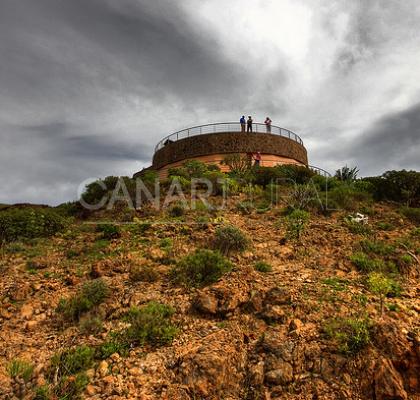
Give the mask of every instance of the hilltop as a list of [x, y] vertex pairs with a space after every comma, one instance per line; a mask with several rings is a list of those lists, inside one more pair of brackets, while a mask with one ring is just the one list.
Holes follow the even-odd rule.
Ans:
[[[336, 209], [328, 210], [309, 201], [307, 181], [279, 186], [283, 195], [287, 193], [287, 204], [272, 201], [269, 184], [253, 184], [251, 200], [249, 186], [232, 190], [221, 210], [208, 210], [200, 201], [195, 209], [186, 208], [178, 195], [168, 207], [157, 211], [148, 206], [134, 212], [122, 205], [111, 211], [101, 210], [83, 214], [78, 205], [64, 205], [54, 209], [0, 210], [0, 226], [8, 218], [8, 226], [26, 218], [29, 211], [34, 230], [20, 227], [2, 232], [0, 298], [1, 341], [8, 345], [1, 348], [0, 377], [1, 398], [50, 399], [342, 399], [420, 399], [420, 284], [420, 237], [418, 209], [400, 203], [374, 199], [372, 188], [358, 180], [348, 182], [330, 179]], [[222, 197], [216, 192], [210, 197], [214, 203], [221, 204]]]

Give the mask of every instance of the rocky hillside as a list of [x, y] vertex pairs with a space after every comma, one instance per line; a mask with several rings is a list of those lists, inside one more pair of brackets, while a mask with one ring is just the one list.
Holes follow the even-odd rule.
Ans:
[[419, 275], [420, 231], [393, 206], [376, 202], [363, 210], [368, 222], [350, 220], [348, 211], [338, 211], [328, 215], [285, 213], [281, 208], [257, 209], [242, 204], [240, 196], [231, 199], [225, 210], [218, 212], [173, 208], [162, 212], [137, 213], [130, 224], [103, 224], [110, 216], [97, 216], [90, 220], [75, 220], [60, 233], [50, 237], [7, 242], [1, 247], [0, 312], [0, 399], [285, 399], [420, 399], [420, 294]]

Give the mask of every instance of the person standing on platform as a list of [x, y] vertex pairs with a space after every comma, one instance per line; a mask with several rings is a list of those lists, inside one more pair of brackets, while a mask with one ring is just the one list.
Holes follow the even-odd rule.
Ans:
[[264, 123], [265, 123], [266, 127], [266, 131], [267, 133], [271, 133], [271, 126], [272, 120], [267, 116]]
[[244, 133], [245, 131], [245, 124], [246, 126], [245, 116], [242, 116], [240, 119], [241, 128], [241, 132]]
[[248, 116], [247, 125], [247, 132], [252, 132], [253, 130], [253, 129], [252, 125], [253, 121], [251, 116]]

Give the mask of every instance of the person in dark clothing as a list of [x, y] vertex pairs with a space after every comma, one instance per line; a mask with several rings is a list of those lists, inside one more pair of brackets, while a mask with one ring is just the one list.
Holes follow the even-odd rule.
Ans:
[[262, 153], [258, 152], [254, 155], [254, 166], [260, 166], [261, 160], [261, 154]]
[[245, 127], [246, 123], [245, 116], [242, 116], [240, 119], [241, 128], [241, 132], [245, 132]]
[[248, 116], [247, 125], [247, 132], [251, 132], [253, 131], [252, 126], [253, 121], [251, 116]]
[[266, 117], [266, 119], [264, 123], [265, 123], [266, 127], [266, 131], [267, 133], [271, 133], [271, 124], [272, 122], [270, 118], [268, 117]]

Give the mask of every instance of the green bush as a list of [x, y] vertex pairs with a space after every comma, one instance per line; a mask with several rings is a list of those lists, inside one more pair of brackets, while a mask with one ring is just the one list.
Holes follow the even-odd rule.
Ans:
[[347, 165], [336, 171], [335, 178], [342, 181], [348, 182], [352, 182], [356, 180], [359, 171], [356, 167], [350, 168]]
[[345, 210], [352, 211], [358, 209], [362, 203], [370, 202], [372, 200], [371, 196], [368, 192], [359, 189], [353, 184], [342, 183], [332, 189], [328, 191], [328, 202], [332, 202], [340, 208]]
[[279, 166], [273, 167], [278, 170], [278, 173], [280, 178], [279, 182], [283, 181], [284, 182], [288, 182], [300, 185], [304, 184], [308, 184], [317, 174], [310, 169], [305, 166], [293, 165], [281, 165]]
[[363, 235], [367, 236], [372, 234], [372, 230], [371, 229], [368, 225], [361, 222], [353, 221], [349, 219], [345, 219], [344, 222], [345, 225], [351, 233]]
[[185, 208], [180, 204], [173, 204], [168, 210], [168, 214], [172, 217], [180, 217], [184, 215], [185, 213]]
[[388, 171], [379, 177], [374, 177], [364, 178], [364, 180], [370, 182], [374, 188], [374, 196], [376, 200], [384, 200], [393, 201], [409, 205], [420, 206], [420, 172], [402, 170], [400, 171]]
[[214, 247], [226, 255], [235, 251], [240, 252], [245, 250], [249, 245], [249, 240], [242, 231], [238, 228], [234, 226], [230, 225], [225, 225], [217, 228], [215, 232]]
[[58, 306], [56, 311], [63, 316], [64, 319], [70, 321], [76, 321], [80, 319], [81, 315], [91, 310], [96, 306], [100, 304], [105, 300], [109, 293], [109, 289], [105, 282], [101, 279], [96, 279], [89, 282], [85, 283], [75, 296], [67, 299], [60, 299]]
[[299, 240], [302, 234], [306, 227], [308, 220], [309, 222], [310, 215], [307, 211], [296, 209], [286, 216], [286, 234], [288, 238], [295, 240]]
[[329, 321], [324, 327], [324, 331], [328, 337], [332, 339], [336, 342], [338, 350], [342, 353], [352, 355], [357, 353], [369, 344], [371, 340], [370, 336], [371, 324], [368, 319], [354, 318], [348, 318], [344, 319], [342, 318]]
[[34, 367], [32, 364], [26, 361], [18, 359], [13, 359], [7, 366], [7, 371], [9, 375], [12, 379], [20, 378], [27, 382], [32, 378]]
[[155, 266], [149, 265], [134, 265], [130, 270], [129, 276], [131, 281], [136, 282], [149, 282], [149, 283], [157, 281], [159, 278], [159, 274], [154, 267]]
[[171, 323], [171, 318], [175, 312], [173, 308], [167, 305], [155, 302], [149, 302], [146, 306], [139, 308], [135, 307], [131, 308], [126, 317], [126, 320], [130, 325], [122, 334], [121, 336], [125, 342], [132, 344], [139, 345], [149, 344], [154, 345], [161, 345], [170, 344], [178, 332], [177, 327]]
[[54, 399], [77, 400], [81, 399], [82, 394], [86, 387], [89, 383], [89, 379], [86, 373], [82, 372], [73, 376], [67, 377], [63, 377], [53, 389]]
[[349, 258], [352, 262], [359, 270], [363, 272], [382, 271], [386, 269], [385, 262], [379, 259], [372, 259], [366, 254], [362, 252], [356, 252]]
[[250, 215], [252, 212], [254, 208], [254, 204], [250, 201], [241, 201], [236, 204], [236, 209], [241, 213], [244, 215]]
[[272, 270], [272, 266], [269, 264], [263, 261], [259, 261], [254, 264], [254, 269], [257, 271], [265, 273], [266, 272], [271, 272]]
[[402, 214], [413, 223], [417, 225], [420, 225], [420, 208], [402, 207], [400, 210], [401, 214]]
[[54, 355], [51, 360], [49, 375], [52, 376], [56, 375], [59, 377], [73, 375], [91, 368], [95, 360], [95, 350], [93, 347], [85, 346], [79, 346], [74, 348], [65, 350]]
[[41, 237], [47, 237], [64, 230], [69, 224], [70, 220], [61, 216], [59, 213], [47, 208], [11, 208], [1, 211], [0, 212], [0, 243], [7, 242], [16, 241], [20, 239], [29, 239]]
[[395, 250], [395, 246], [389, 245], [381, 241], [377, 241], [377, 240], [374, 241], [366, 239], [360, 242], [360, 245], [363, 251], [369, 253], [373, 253], [378, 255], [385, 256], [393, 254]]
[[102, 320], [99, 316], [93, 315], [84, 315], [80, 320], [79, 326], [80, 330], [83, 334], [96, 334], [100, 333], [103, 329], [103, 324]]
[[207, 179], [211, 184], [212, 191], [211, 194], [216, 195], [222, 195], [226, 189], [226, 178], [227, 178], [225, 174], [219, 171], [206, 171], [202, 176], [203, 179]]
[[378, 228], [379, 229], [385, 231], [391, 231], [395, 229], [395, 226], [391, 223], [384, 221], [380, 221], [376, 224]]
[[221, 278], [221, 276], [232, 269], [232, 264], [224, 257], [220, 253], [210, 250], [204, 249], [202, 250], [197, 250], [193, 253], [186, 256], [178, 262], [171, 271], [171, 277], [174, 282], [189, 286], [200, 287], [208, 285], [215, 282]]
[[96, 226], [96, 231], [102, 233], [101, 238], [109, 240], [119, 238], [121, 235], [121, 231], [119, 227], [119, 226], [112, 224], [100, 224]]
[[380, 311], [381, 315], [383, 314], [384, 304], [384, 298], [389, 295], [395, 295], [395, 288], [399, 286], [394, 280], [386, 276], [382, 273], [378, 272], [371, 272], [368, 277], [367, 283], [370, 290], [379, 296], [380, 306]]

